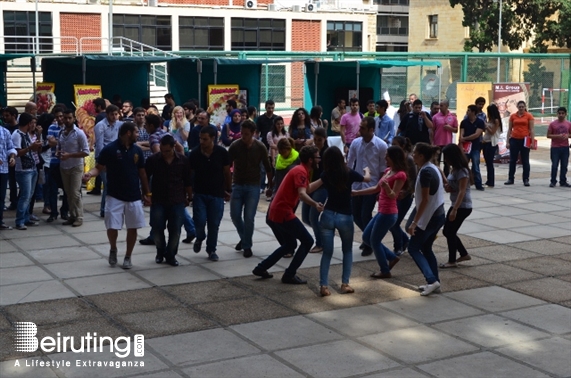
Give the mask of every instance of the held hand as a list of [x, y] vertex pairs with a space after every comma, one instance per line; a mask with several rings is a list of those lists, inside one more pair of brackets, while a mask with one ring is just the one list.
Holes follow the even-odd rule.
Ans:
[[459, 140], [460, 143], [466, 142], [465, 141], [464, 137], [460, 137]]
[[453, 222], [455, 219], [457, 215], [457, 211], [454, 209], [453, 208], [450, 212], [448, 217], [450, 222]]
[[41, 150], [42, 144], [42, 142], [41, 141], [37, 141], [30, 145], [30, 149], [37, 152], [37, 151]]
[[416, 227], [416, 223], [412, 223], [410, 227], [409, 227], [407, 231], [409, 235], [414, 236]]
[[151, 196], [145, 195], [143, 197], [143, 202], [145, 206], [151, 206], [152, 203]]
[[16, 163], [16, 161], [14, 157], [11, 157], [9, 160], [9, 167], [14, 167]]
[[324, 205], [322, 203], [318, 202], [316, 205], [316, 210], [317, 208], [318, 212], [322, 212], [324, 209]]
[[86, 183], [93, 177], [91, 173], [89, 172], [88, 172], [83, 175], [82, 180], [85, 184]]
[[229, 202], [231, 197], [231, 193], [227, 191], [225, 191], [224, 197], [224, 201]]

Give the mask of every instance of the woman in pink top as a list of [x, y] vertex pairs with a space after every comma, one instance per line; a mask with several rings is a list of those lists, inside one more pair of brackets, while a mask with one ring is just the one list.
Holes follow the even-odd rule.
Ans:
[[397, 199], [400, 192], [407, 180], [407, 164], [404, 151], [399, 146], [392, 146], [387, 149], [386, 158], [387, 169], [377, 185], [369, 188], [352, 192], [353, 195], [366, 195], [380, 192], [379, 196], [378, 213], [369, 223], [363, 233], [363, 239], [364, 243], [372, 248], [380, 268], [380, 272], [373, 273], [370, 277], [377, 278], [391, 278], [390, 269], [400, 260], [392, 251], [382, 244], [382, 240], [387, 233], [396, 222], [398, 216]]

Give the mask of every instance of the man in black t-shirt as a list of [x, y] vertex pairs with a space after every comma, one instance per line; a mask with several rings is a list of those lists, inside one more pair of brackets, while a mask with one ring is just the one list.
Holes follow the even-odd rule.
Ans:
[[397, 134], [410, 139], [412, 146], [419, 142], [430, 144], [430, 138], [429, 129], [433, 128], [432, 118], [429, 114], [422, 110], [423, 106], [421, 100], [416, 99], [413, 103], [413, 111], [407, 115], [405, 117], [400, 123]]
[[[192, 150], [189, 155], [191, 170], [194, 175], [193, 198], [193, 218], [196, 230], [196, 238], [193, 248], [194, 252], [199, 253], [206, 238], [206, 251], [210, 260], [215, 261], [219, 259], [216, 250], [219, 226], [224, 212], [224, 201], [229, 201], [232, 188], [229, 153], [226, 149], [215, 144], [217, 133], [215, 128], [205, 127], [200, 130], [200, 146]], [[208, 226], [208, 234], [204, 233], [206, 225]]]
[[460, 124], [460, 137], [459, 141], [461, 146], [466, 154], [468, 161], [472, 160], [472, 166], [471, 168], [474, 179], [474, 183], [477, 190], [484, 191], [479, 165], [480, 161], [481, 145], [481, 137], [486, 127], [484, 121], [478, 117], [479, 108], [475, 105], [470, 105], [467, 110], [466, 117]]
[[[273, 128], [274, 122], [277, 117], [274, 113], [275, 107], [275, 102], [270, 99], [265, 102], [265, 113], [258, 117], [256, 121], [256, 126], [260, 139], [269, 151], [270, 148], [267, 139], [267, 135]], [[266, 174], [265, 169], [263, 165], [260, 166], [261, 172], [260, 190], [262, 193], [266, 186]]]

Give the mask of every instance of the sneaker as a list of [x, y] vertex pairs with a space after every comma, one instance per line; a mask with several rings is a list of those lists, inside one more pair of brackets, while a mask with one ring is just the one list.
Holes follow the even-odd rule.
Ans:
[[571, 186], [571, 184], [570, 184], [566, 182], [567, 183], [560, 183], [560, 187], [565, 187], [570, 188]]
[[131, 257], [125, 257], [124, 260], [122, 267], [124, 269], [131, 269], [132, 267]]
[[369, 256], [373, 254], [373, 251], [371, 247], [365, 245], [362, 251], [361, 256]]
[[[554, 183], [550, 183], [549, 186], [551, 188], [553, 188], [557, 185]], [[563, 186], [565, 185], [560, 185]]]
[[219, 259], [218, 255], [214, 252], [210, 253], [209, 254], [208, 259], [211, 261], [218, 261]]
[[[419, 288], [418, 289], [422, 292], [426, 290], [426, 287], [429, 285], [421, 285], [417, 287]], [[440, 287], [436, 289], [433, 292], [438, 294], [441, 293], [441, 289]]]
[[285, 284], [292, 284], [294, 285], [307, 284], [307, 280], [304, 280], [299, 277], [296, 275], [292, 276], [294, 277], [289, 277], [284, 275], [281, 279], [281, 282]]
[[[76, 220], [70, 217], [66, 219], [66, 221], [61, 224], [64, 225], [73, 225], [73, 224], [75, 221]], [[63, 220], [63, 217], [62, 218]]]
[[394, 253], [398, 258], [399, 256], [403, 255], [404, 251], [400, 250], [395, 250]]
[[421, 296], [427, 296], [438, 289], [440, 289], [441, 284], [437, 281], [434, 282], [434, 283], [426, 285], [424, 291], [421, 292]]
[[34, 221], [27, 221], [29, 222], [25, 222], [26, 227], [27, 226], [30, 226], [34, 227], [39, 225], [39, 223]]
[[196, 253], [199, 253], [201, 251], [202, 241], [198, 240], [195, 240], [193, 247], [193, 251]]
[[242, 242], [240, 241], [236, 244], [235, 249], [235, 250], [239, 251], [242, 250]]
[[154, 239], [147, 237], [147, 238], [139, 240], [139, 243], [143, 245], [155, 245]]
[[18, 230], [27, 230], [27, 229], [26, 225], [22, 224], [18, 225], [17, 224], [15, 228]]
[[263, 279], [268, 279], [273, 278], [273, 275], [268, 272], [267, 270], [263, 270], [258, 267], [256, 267], [252, 272], [253, 274], [262, 278]]
[[524, 186], [529, 187], [530, 185], [529, 180], [524, 180]]
[[77, 221], [73, 222], [72, 227], [79, 227], [83, 225], [83, 221], [81, 220], [75, 220]]
[[1, 223], [0, 226], [0, 230], [12, 230], [12, 227], [9, 226], [3, 223]]
[[111, 250], [110, 249], [108, 261], [111, 266], [115, 266], [117, 263], [117, 251]]
[[504, 185], [514, 185], [514, 180], [509, 180], [505, 182], [504, 181]]
[[32, 214], [31, 213], [30, 218], [29, 216], [30, 221], [37, 222], [40, 220], [38, 217]]

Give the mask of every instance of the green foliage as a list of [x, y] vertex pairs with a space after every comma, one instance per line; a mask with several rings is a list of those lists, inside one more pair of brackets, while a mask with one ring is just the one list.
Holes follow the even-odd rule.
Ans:
[[545, 67], [540, 59], [534, 59], [528, 66], [528, 71], [523, 72], [524, 81], [530, 83], [530, 89], [529, 102], [528, 107], [534, 108], [541, 106], [541, 98], [544, 78], [547, 71]]

